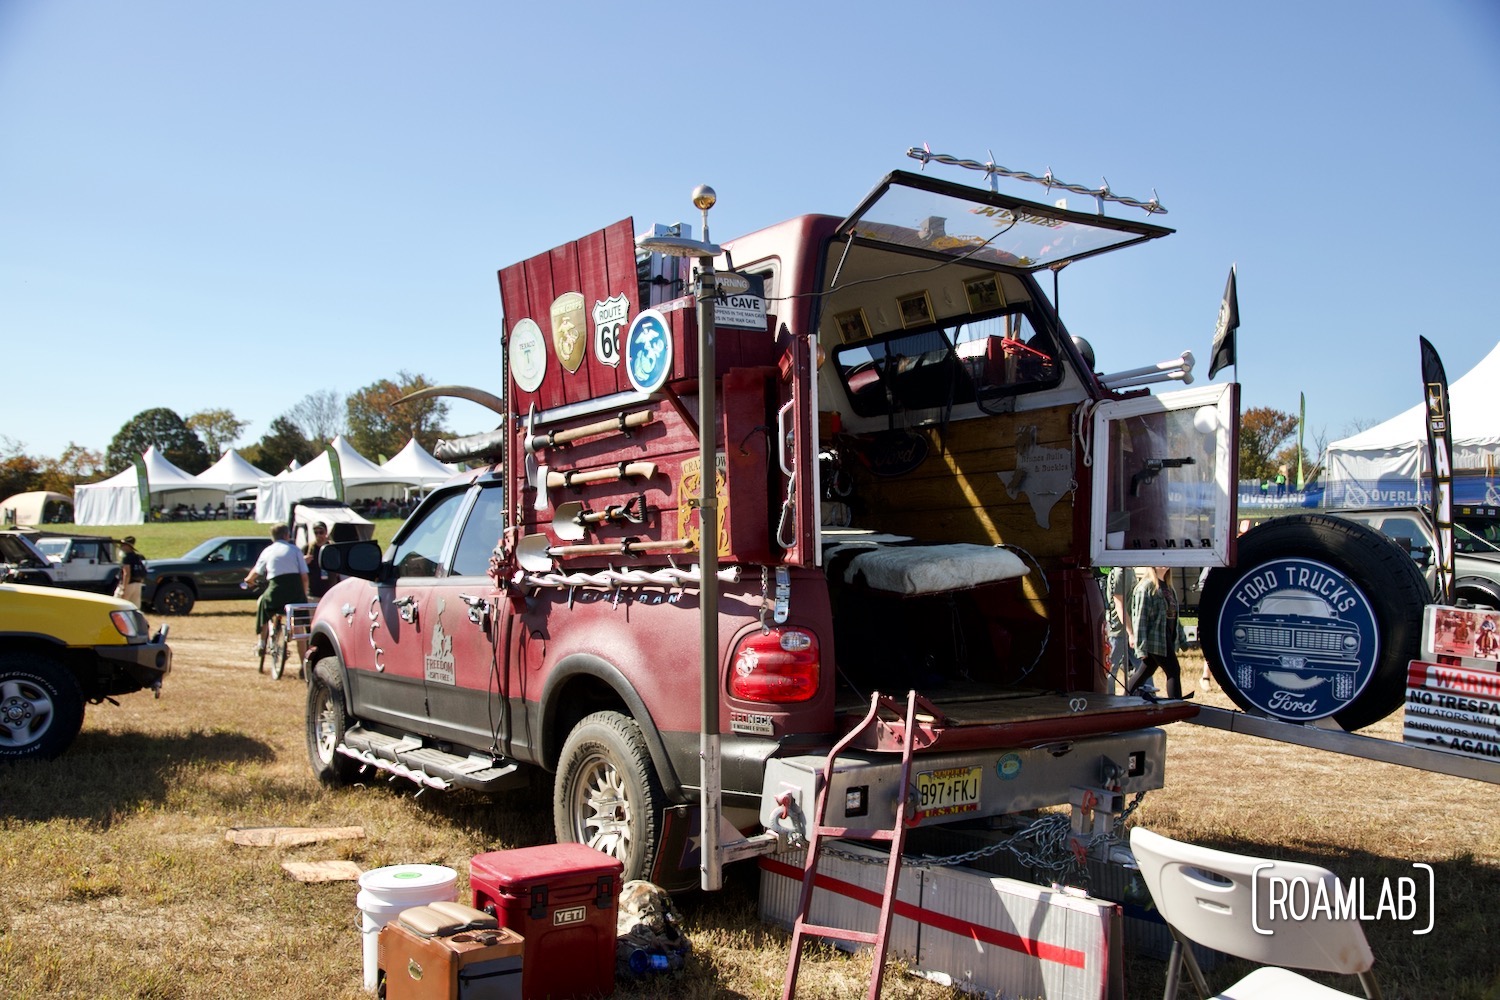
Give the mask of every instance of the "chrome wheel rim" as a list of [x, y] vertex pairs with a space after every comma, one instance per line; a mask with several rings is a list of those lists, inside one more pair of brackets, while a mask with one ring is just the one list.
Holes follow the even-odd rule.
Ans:
[[38, 685], [20, 680], [12, 679], [0, 683], [0, 746], [12, 748], [27, 747], [41, 739], [51, 726], [55, 715], [55, 709], [49, 693]]
[[609, 757], [601, 753], [590, 754], [580, 768], [573, 788], [572, 807], [574, 834], [579, 842], [622, 861], [627, 861], [633, 845], [633, 822], [635, 807], [629, 797], [624, 777]]

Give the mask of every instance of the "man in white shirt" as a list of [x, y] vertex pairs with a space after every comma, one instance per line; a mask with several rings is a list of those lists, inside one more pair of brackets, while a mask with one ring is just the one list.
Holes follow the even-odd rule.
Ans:
[[[272, 544], [263, 550], [245, 580], [246, 586], [254, 586], [262, 577], [268, 580], [268, 587], [259, 599], [256, 619], [257, 637], [257, 653], [264, 652], [269, 623], [287, 604], [306, 603], [309, 572], [306, 561], [301, 552], [288, 540], [290, 532], [286, 525], [279, 524], [271, 529]], [[299, 640], [299, 655], [304, 652], [303, 642]]]

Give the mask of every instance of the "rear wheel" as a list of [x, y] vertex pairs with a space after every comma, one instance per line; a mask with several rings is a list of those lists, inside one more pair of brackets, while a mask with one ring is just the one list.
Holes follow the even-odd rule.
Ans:
[[151, 607], [156, 613], [166, 615], [184, 615], [189, 613], [195, 605], [195, 595], [187, 585], [177, 581], [172, 581], [160, 585], [155, 593]]
[[554, 788], [554, 828], [558, 842], [579, 842], [623, 862], [622, 880], [648, 878], [662, 828], [664, 797], [639, 724], [619, 712], [605, 711], [587, 716], [572, 730], [562, 750]]
[[328, 785], [346, 785], [353, 782], [359, 770], [359, 764], [351, 758], [336, 751], [351, 723], [344, 694], [341, 664], [337, 657], [329, 656], [319, 660], [311, 673], [308, 688], [306, 718], [307, 745], [312, 769], [319, 780]]
[[0, 653], [0, 759], [39, 758], [48, 759], [58, 756], [71, 744], [81, 728], [84, 712], [84, 701], [76, 679], [63, 665], [44, 655], [27, 652]]

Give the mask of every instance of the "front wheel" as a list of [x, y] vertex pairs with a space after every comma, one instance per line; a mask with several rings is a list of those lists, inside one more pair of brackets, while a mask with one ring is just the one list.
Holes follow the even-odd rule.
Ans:
[[271, 658], [271, 676], [273, 680], [279, 680], [284, 672], [288, 651], [289, 631], [282, 619], [278, 617], [272, 622], [269, 650]]
[[84, 712], [84, 701], [76, 679], [63, 665], [44, 655], [26, 652], [0, 653], [0, 759], [40, 758], [51, 759], [62, 753], [72, 742], [81, 728]]
[[333, 786], [352, 784], [361, 766], [355, 760], [336, 751], [351, 723], [344, 692], [341, 664], [337, 657], [321, 658], [312, 671], [308, 687], [306, 717], [306, 735], [310, 762], [315, 775], [322, 783]]
[[648, 878], [660, 835], [665, 799], [639, 724], [619, 712], [604, 711], [587, 716], [570, 733], [561, 753], [554, 789], [554, 830], [558, 842], [579, 842], [619, 860], [624, 865], [622, 880]]

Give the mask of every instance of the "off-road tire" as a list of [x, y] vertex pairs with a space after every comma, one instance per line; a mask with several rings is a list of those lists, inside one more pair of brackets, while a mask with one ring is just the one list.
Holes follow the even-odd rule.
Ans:
[[[639, 724], [619, 712], [603, 711], [584, 717], [570, 733], [560, 755], [553, 793], [554, 830], [558, 843], [580, 841], [623, 862], [622, 880], [649, 878], [662, 828], [665, 798]], [[613, 801], [612, 814], [606, 814], [606, 805]]]
[[1258, 714], [1260, 710], [1243, 698], [1219, 648], [1218, 624], [1227, 598], [1242, 579], [1281, 559], [1301, 559], [1318, 561], [1343, 574], [1365, 595], [1374, 616], [1382, 648], [1372, 674], [1360, 695], [1331, 716], [1344, 730], [1353, 731], [1386, 717], [1404, 702], [1408, 661], [1420, 657], [1423, 612], [1431, 594], [1422, 573], [1406, 551], [1374, 528], [1330, 515], [1297, 514], [1262, 522], [1239, 538], [1236, 566], [1211, 570], [1202, 590], [1199, 633], [1203, 652], [1216, 681], [1239, 707]]
[[191, 612], [196, 602], [195, 594], [190, 587], [179, 581], [170, 581], [160, 585], [153, 594], [152, 609], [155, 613], [165, 615], [185, 615]]
[[55, 758], [71, 745], [81, 728], [84, 715], [84, 700], [76, 679], [62, 664], [45, 654], [26, 651], [0, 652], [0, 759]]
[[359, 762], [335, 750], [353, 721], [348, 713], [344, 690], [341, 664], [336, 656], [320, 658], [312, 671], [308, 682], [306, 717], [306, 735], [310, 764], [315, 775], [324, 785], [337, 786], [353, 784], [360, 767]]

